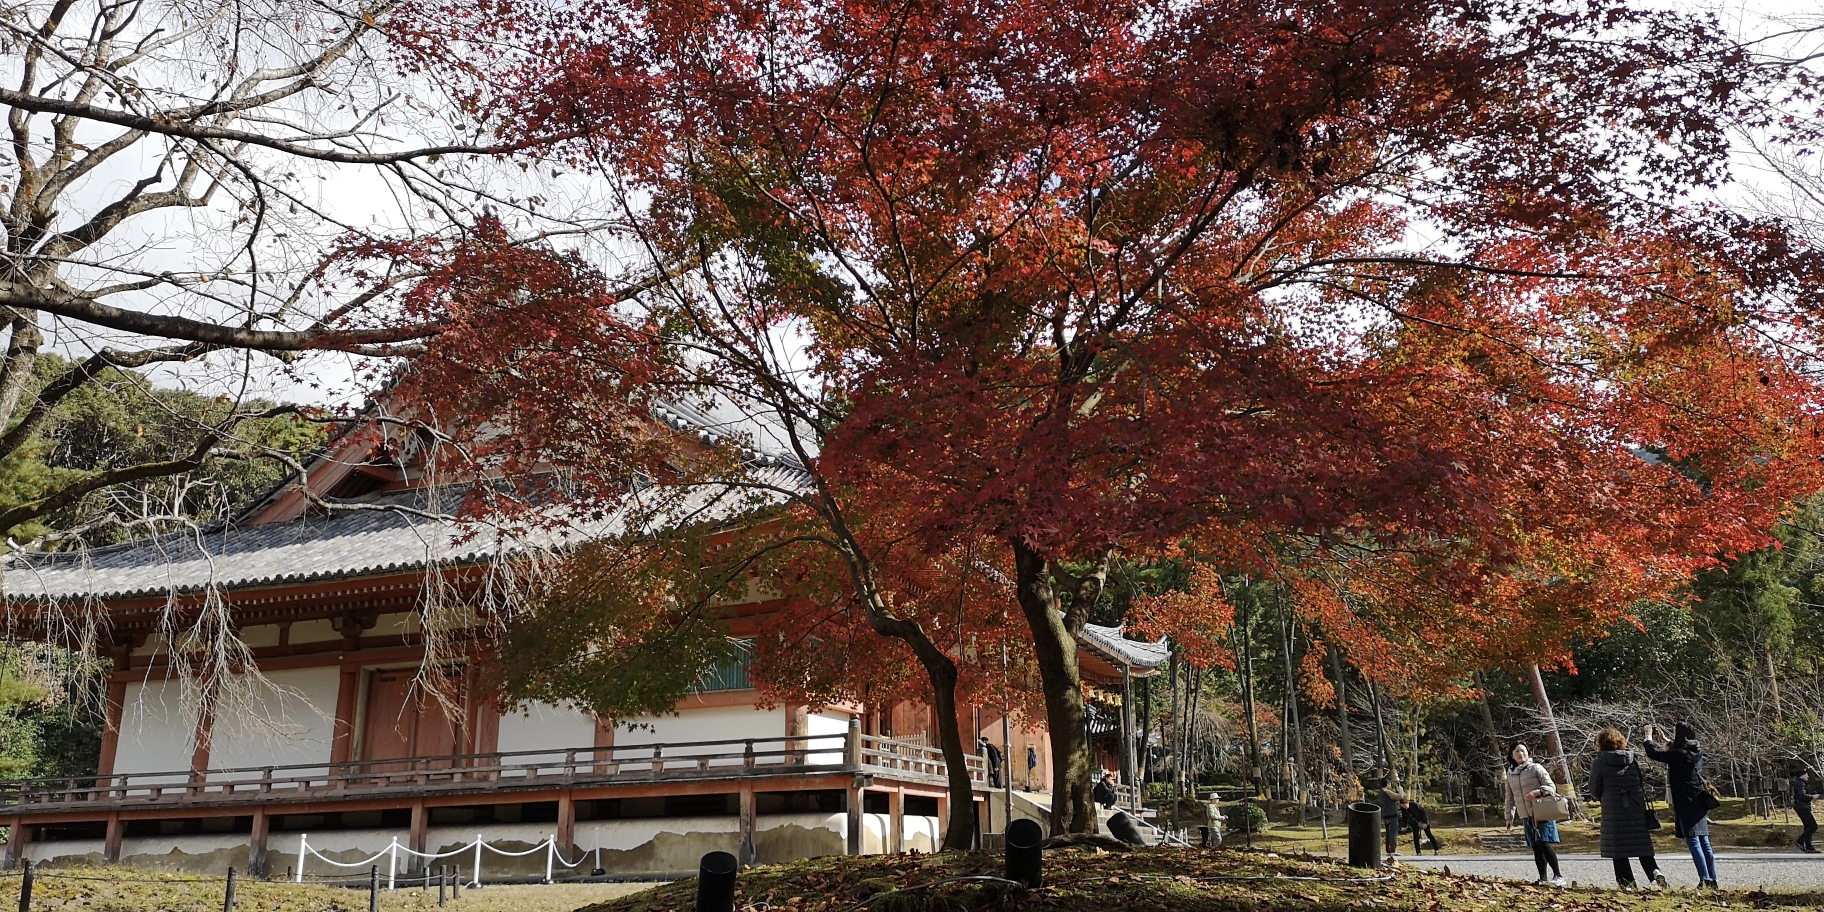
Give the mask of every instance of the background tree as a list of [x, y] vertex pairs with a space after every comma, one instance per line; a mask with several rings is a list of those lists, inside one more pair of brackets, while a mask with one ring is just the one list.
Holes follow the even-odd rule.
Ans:
[[[474, 10], [426, 13], [387, 3], [204, 2], [48, 0], [12, 5], [0, 28], [6, 155], [0, 167], [0, 310], [8, 338], [0, 379], [0, 459], [26, 459], [62, 416], [108, 395], [138, 396], [121, 384], [122, 371], [149, 372], [158, 384], [183, 386], [215, 403], [207, 409], [176, 410], [141, 447], [67, 440], [49, 457], [62, 471], [16, 480], [0, 518], [0, 531], [30, 539], [56, 513], [99, 510], [98, 493], [197, 470], [220, 448], [256, 460], [272, 442], [246, 424], [291, 409], [259, 400], [282, 390], [286, 365], [309, 366], [293, 379], [334, 388], [314, 395], [338, 395], [364, 373], [360, 359], [435, 349], [439, 339], [473, 316], [399, 298], [449, 260], [414, 271], [370, 271], [371, 243], [431, 238], [459, 248], [485, 206], [531, 235], [551, 224], [489, 168], [504, 148], [480, 138], [451, 94], [465, 84], [457, 69], [445, 69], [434, 83], [416, 75], [426, 66], [508, 54], [500, 19]], [[354, 356], [354, 362], [298, 358], [323, 349]], [[103, 531], [103, 539], [135, 516], [129, 508]]]

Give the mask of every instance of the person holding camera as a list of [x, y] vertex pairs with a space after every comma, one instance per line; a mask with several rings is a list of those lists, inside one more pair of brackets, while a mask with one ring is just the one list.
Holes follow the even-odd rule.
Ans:
[[1709, 836], [1707, 814], [1718, 803], [1705, 784], [1703, 777], [1704, 758], [1694, 731], [1688, 723], [1680, 722], [1675, 725], [1672, 741], [1662, 748], [1654, 743], [1656, 733], [1662, 740], [1665, 732], [1650, 724], [1645, 727], [1643, 747], [1649, 759], [1666, 764], [1675, 822], [1675, 834], [1685, 840], [1697, 870], [1701, 888], [1718, 889], [1716, 863]]

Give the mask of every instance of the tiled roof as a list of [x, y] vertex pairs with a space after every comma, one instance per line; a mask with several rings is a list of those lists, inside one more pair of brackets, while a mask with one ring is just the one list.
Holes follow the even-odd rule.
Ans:
[[1166, 641], [1148, 642], [1125, 639], [1123, 628], [1086, 625], [1084, 629], [1084, 645], [1101, 654], [1118, 665], [1129, 665], [1136, 669], [1154, 669], [1166, 664], [1170, 655], [1170, 648]]
[[[506, 538], [487, 527], [453, 519], [467, 490], [449, 488], [385, 493], [343, 502], [356, 508], [282, 522], [242, 526], [224, 525], [142, 539], [114, 546], [67, 553], [16, 553], [5, 558], [4, 597], [8, 602], [152, 597], [216, 589], [233, 589], [363, 577], [413, 570], [434, 564], [455, 565], [476, 563], [550, 542]], [[735, 515], [747, 504], [748, 491], [704, 486], [693, 491], [675, 510], [693, 521], [713, 521]], [[802, 472], [790, 466], [753, 469], [751, 480], [788, 489], [801, 484]], [[581, 537], [617, 535], [623, 527], [614, 519], [577, 530]]]

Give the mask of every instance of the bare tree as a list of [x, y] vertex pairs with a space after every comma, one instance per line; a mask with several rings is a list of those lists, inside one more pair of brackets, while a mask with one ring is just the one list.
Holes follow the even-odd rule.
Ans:
[[172, 416], [188, 433], [161, 457], [98, 465], [0, 509], [1, 532], [117, 486], [192, 471], [211, 458], [269, 456], [236, 434], [245, 421], [276, 412], [246, 403], [305, 353], [328, 350], [353, 357], [338, 370], [353, 380], [365, 360], [409, 353], [446, 329], [434, 316], [402, 311], [398, 298], [423, 276], [362, 253], [377, 242], [460, 235], [482, 213], [550, 234], [538, 194], [500, 176], [495, 160], [515, 149], [489, 143], [463, 124], [464, 105], [476, 103], [479, 89], [413, 78], [427, 54], [458, 58], [484, 40], [482, 25], [457, 18], [444, 23], [408, 21], [393, 2], [265, 0], [28, 0], [0, 10], [0, 105], [5, 107], [5, 157], [0, 163], [0, 319], [6, 323], [7, 348], [0, 374], [0, 459], [21, 451], [69, 396], [128, 370], [150, 370], [230, 403], [207, 418]]

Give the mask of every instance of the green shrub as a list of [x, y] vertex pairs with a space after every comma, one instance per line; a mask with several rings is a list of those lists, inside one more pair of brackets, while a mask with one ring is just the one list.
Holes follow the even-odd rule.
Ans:
[[1223, 806], [1223, 812], [1227, 819], [1226, 827], [1230, 833], [1261, 833], [1267, 825], [1267, 812], [1259, 802], [1234, 802]]

